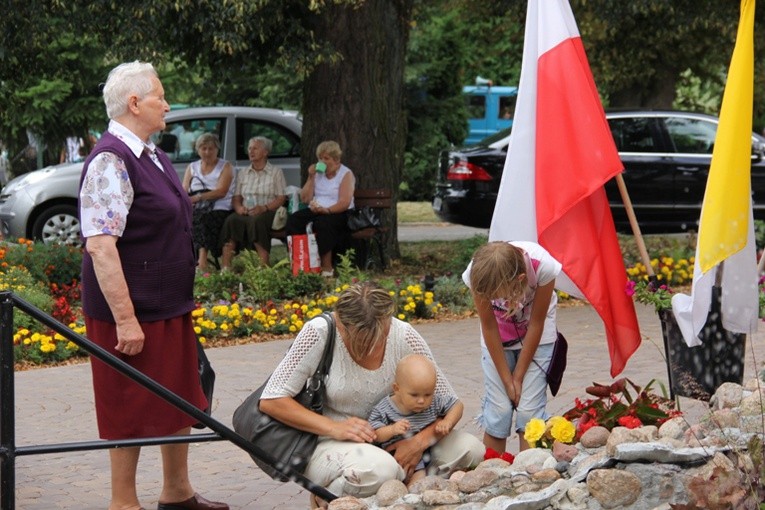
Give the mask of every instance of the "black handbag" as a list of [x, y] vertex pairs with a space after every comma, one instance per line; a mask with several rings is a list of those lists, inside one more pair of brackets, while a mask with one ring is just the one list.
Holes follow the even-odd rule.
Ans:
[[[213, 200], [201, 200], [193, 204], [192, 203], [194, 211], [205, 213], [211, 211], [214, 205], [215, 201]], [[212, 190], [206, 189], [202, 189], [189, 192], [189, 197], [193, 196], [207, 192]]]
[[546, 372], [547, 381], [552, 395], [554, 396], [558, 393], [567, 364], [567, 357], [568, 345], [564, 336], [558, 331], [556, 340], [554, 344], [552, 358]]
[[[201, 343], [197, 339], [198, 361], [198, 369], [202, 388], [208, 402], [208, 406], [205, 410], [206, 414], [211, 415], [213, 393], [215, 380], [215, 373]], [[202, 429], [207, 426], [201, 423], [197, 423], [192, 426], [198, 429]]]
[[348, 211], [347, 220], [348, 227], [352, 232], [369, 228], [376, 228], [381, 226], [381, 219], [372, 207], [362, 207], [360, 208], [352, 209]]
[[[235, 410], [232, 421], [234, 430], [266, 454], [260, 457], [250, 454], [253, 461], [272, 479], [285, 482], [290, 480], [289, 475], [293, 472], [303, 473], [316, 447], [318, 439], [317, 435], [291, 427], [260, 411], [259, 406], [260, 397], [268, 379]], [[334, 317], [327, 313], [320, 315], [328, 322], [328, 337], [322, 358], [315, 372], [307, 381], [303, 390], [293, 398], [303, 406], [317, 413], [322, 413], [325, 394], [325, 380], [332, 362], [335, 333]]]

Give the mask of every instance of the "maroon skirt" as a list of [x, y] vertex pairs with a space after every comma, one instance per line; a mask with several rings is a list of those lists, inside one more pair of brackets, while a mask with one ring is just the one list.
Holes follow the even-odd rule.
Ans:
[[[141, 324], [145, 337], [143, 351], [137, 355], [129, 356], [115, 350], [117, 341], [115, 324], [85, 317], [87, 335], [92, 341], [200, 409], [207, 408], [207, 402], [200, 384], [196, 341], [191, 314], [186, 314], [175, 318]], [[100, 438], [109, 440], [170, 435], [192, 425], [197, 421], [98, 359], [91, 358], [91, 362], [98, 429]]]

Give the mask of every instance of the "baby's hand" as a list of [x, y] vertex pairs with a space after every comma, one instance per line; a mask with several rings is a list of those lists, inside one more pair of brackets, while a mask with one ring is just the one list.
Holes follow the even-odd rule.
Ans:
[[442, 437], [450, 433], [454, 425], [444, 420], [443, 420], [436, 424], [435, 429], [436, 434]]
[[410, 423], [407, 419], [403, 419], [393, 424], [393, 430], [395, 435], [402, 435], [406, 433], [410, 428]]

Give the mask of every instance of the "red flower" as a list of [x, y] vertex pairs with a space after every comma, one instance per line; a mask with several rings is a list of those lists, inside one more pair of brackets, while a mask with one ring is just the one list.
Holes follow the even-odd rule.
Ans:
[[621, 417], [617, 420], [620, 425], [625, 427], [629, 429], [632, 429], [640, 427], [643, 425], [640, 419], [634, 416], [627, 415]]

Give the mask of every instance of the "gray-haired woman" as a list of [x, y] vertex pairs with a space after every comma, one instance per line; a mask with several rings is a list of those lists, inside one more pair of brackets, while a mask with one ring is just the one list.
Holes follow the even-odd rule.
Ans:
[[192, 231], [194, 243], [198, 253], [198, 270], [207, 271], [208, 254], [218, 258], [221, 254], [220, 232], [226, 219], [231, 214], [233, 190], [233, 168], [230, 163], [218, 157], [220, 146], [219, 138], [213, 133], [205, 133], [196, 138], [195, 147], [200, 159], [190, 164], [186, 169], [183, 181], [183, 187], [189, 193], [194, 208], [192, 220]]

